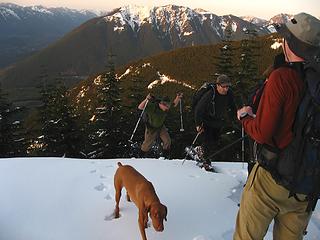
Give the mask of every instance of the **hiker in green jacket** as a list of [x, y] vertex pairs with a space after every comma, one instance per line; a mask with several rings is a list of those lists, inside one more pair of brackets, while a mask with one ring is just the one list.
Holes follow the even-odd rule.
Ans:
[[[168, 131], [164, 124], [169, 110], [171, 105], [171, 101], [170, 101], [169, 97], [164, 97], [160, 99], [156, 99], [149, 93], [146, 98], [139, 104], [138, 109], [142, 110], [145, 109], [145, 126], [146, 124], [145, 132], [144, 141], [141, 146], [141, 150], [140, 157], [144, 157], [150, 149], [158, 136], [159, 136], [163, 144], [162, 146], [163, 150], [163, 154], [165, 158], [169, 158], [170, 149], [171, 143], [171, 139], [169, 135]], [[183, 95], [182, 93], [177, 93], [176, 97], [173, 102], [173, 106], [177, 106]]]

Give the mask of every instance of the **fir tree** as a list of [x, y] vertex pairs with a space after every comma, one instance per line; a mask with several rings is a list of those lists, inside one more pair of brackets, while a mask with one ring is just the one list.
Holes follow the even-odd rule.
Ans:
[[21, 156], [25, 156], [26, 152], [26, 146], [25, 133], [21, 125], [21, 121], [17, 120], [17, 113], [20, 108], [13, 108], [11, 104], [8, 101], [6, 95], [2, 91], [1, 85], [0, 88], [0, 157], [8, 157]]
[[121, 123], [124, 121], [121, 115], [120, 94], [120, 89], [118, 80], [116, 78], [114, 64], [112, 60], [112, 55], [109, 55], [108, 66], [108, 71], [100, 76], [100, 82], [97, 88], [97, 93], [98, 103], [93, 115], [89, 124], [89, 146], [87, 146], [88, 157], [93, 158], [106, 158], [119, 157], [123, 152], [123, 148], [124, 142], [121, 130]]
[[12, 136], [14, 140], [13, 148], [14, 156], [15, 157], [23, 157], [27, 155], [27, 149], [29, 144], [29, 140], [27, 137], [27, 131], [25, 127], [24, 126], [24, 122], [25, 121], [21, 120], [21, 116], [25, 115], [24, 110], [25, 112], [26, 108], [16, 107], [11, 111], [12, 118], [11, 116], [12, 122], [12, 132], [13, 130]]
[[233, 79], [235, 74], [234, 72], [235, 66], [234, 62], [235, 54], [235, 50], [233, 46], [231, 41], [232, 35], [232, 29], [231, 22], [228, 22], [228, 23], [225, 30], [225, 36], [219, 49], [219, 55], [217, 58], [216, 69], [216, 73], [215, 75], [225, 74], [228, 76], [232, 79]]
[[[134, 129], [135, 125], [139, 119], [141, 115], [142, 111], [138, 110], [138, 106], [143, 99], [145, 99], [145, 98], [147, 94], [145, 90], [144, 90], [146, 86], [145, 85], [143, 81], [139, 76], [135, 75], [133, 75], [131, 80], [130, 81], [131, 84], [129, 88], [128, 99], [128, 103], [126, 106], [127, 109], [125, 119], [125, 126], [126, 124], [125, 132], [126, 136], [127, 134], [127, 139], [130, 139]], [[139, 135], [142, 139], [144, 130], [143, 124], [143, 120], [142, 118], [136, 131], [134, 136], [136, 140]]]
[[235, 77], [236, 79], [236, 83], [234, 89], [235, 94], [238, 98], [238, 102], [242, 102], [240, 105], [247, 103], [247, 96], [249, 96], [252, 90], [251, 89], [256, 85], [259, 78], [258, 65], [257, 60], [259, 48], [260, 48], [259, 43], [257, 40], [257, 34], [255, 30], [251, 29], [248, 29], [244, 31], [248, 38], [241, 40], [240, 51], [240, 62], [238, 67], [238, 71]]
[[48, 86], [45, 80], [41, 90], [41, 94], [43, 105], [39, 108], [40, 116], [40, 121], [41, 127], [38, 138], [34, 143], [37, 145], [36, 152], [41, 155], [48, 156], [55, 156], [78, 157], [80, 156], [80, 148], [78, 144], [82, 142], [79, 138], [79, 132], [73, 112], [67, 96], [67, 90], [64, 84], [58, 80], [57, 86]]

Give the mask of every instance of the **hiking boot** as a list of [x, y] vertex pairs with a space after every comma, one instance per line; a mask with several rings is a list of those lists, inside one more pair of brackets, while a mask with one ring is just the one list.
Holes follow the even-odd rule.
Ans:
[[203, 165], [199, 167], [206, 169], [204, 170], [211, 172], [216, 172], [213, 167], [210, 161], [206, 161], [201, 164]]
[[140, 149], [139, 153], [138, 154], [138, 158], [143, 158], [147, 157], [147, 153], [149, 152], [144, 152], [144, 151]]
[[163, 150], [163, 156], [165, 159], [169, 159], [170, 160], [171, 159], [170, 150]]
[[203, 168], [207, 171], [212, 172], [216, 172], [212, 165], [210, 164], [206, 164], [206, 162], [203, 166]]

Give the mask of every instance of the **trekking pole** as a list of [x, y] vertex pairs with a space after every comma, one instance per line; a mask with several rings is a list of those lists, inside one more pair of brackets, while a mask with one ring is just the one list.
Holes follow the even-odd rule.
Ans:
[[241, 130], [242, 134], [241, 132], [242, 140], [242, 148], [241, 146], [242, 152], [242, 167], [244, 167], [245, 157], [245, 143], [244, 139], [245, 133], [243, 125]]
[[[199, 131], [193, 141], [191, 145], [191, 147], [194, 146], [194, 145], [197, 140], [197, 139], [202, 132], [200, 131]], [[183, 165], [185, 161], [188, 154], [189, 153], [187, 153], [184, 158], [182, 164]]]
[[183, 122], [182, 109], [182, 102], [181, 98], [179, 102], [180, 108], [180, 132], [184, 132]]
[[130, 139], [129, 138], [129, 142], [132, 142], [132, 140], [139, 124], [145, 111], [146, 107], [148, 104], [149, 100], [146, 100], [146, 102], [143, 109], [137, 122], [134, 129]]
[[248, 137], [248, 135], [244, 135], [244, 136], [238, 139], [232, 143], [231, 143], [219, 150], [208, 157], [209, 159], [217, 155], [227, 149], [239, 142], [242, 141], [247, 137]]

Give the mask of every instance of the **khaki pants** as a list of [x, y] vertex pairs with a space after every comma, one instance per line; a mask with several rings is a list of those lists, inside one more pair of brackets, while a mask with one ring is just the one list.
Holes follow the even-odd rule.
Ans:
[[[275, 240], [301, 240], [303, 237], [303, 232], [305, 229], [312, 214], [305, 212], [308, 202], [299, 202], [293, 197], [288, 198], [289, 194], [289, 191], [275, 182], [270, 173], [257, 164], [256, 164], [252, 170], [243, 192], [239, 211], [237, 216], [236, 227], [233, 239], [236, 240], [262, 240], [265, 235], [272, 220], [274, 219], [273, 238]], [[298, 195], [299, 199], [304, 199], [305, 195]]]
[[158, 134], [163, 143], [163, 150], [169, 150], [170, 148], [171, 143], [171, 139], [165, 126], [164, 125], [161, 129], [157, 130], [149, 129], [146, 127], [145, 132], [144, 142], [142, 143], [141, 148], [142, 151], [147, 152], [149, 151], [156, 139]]

